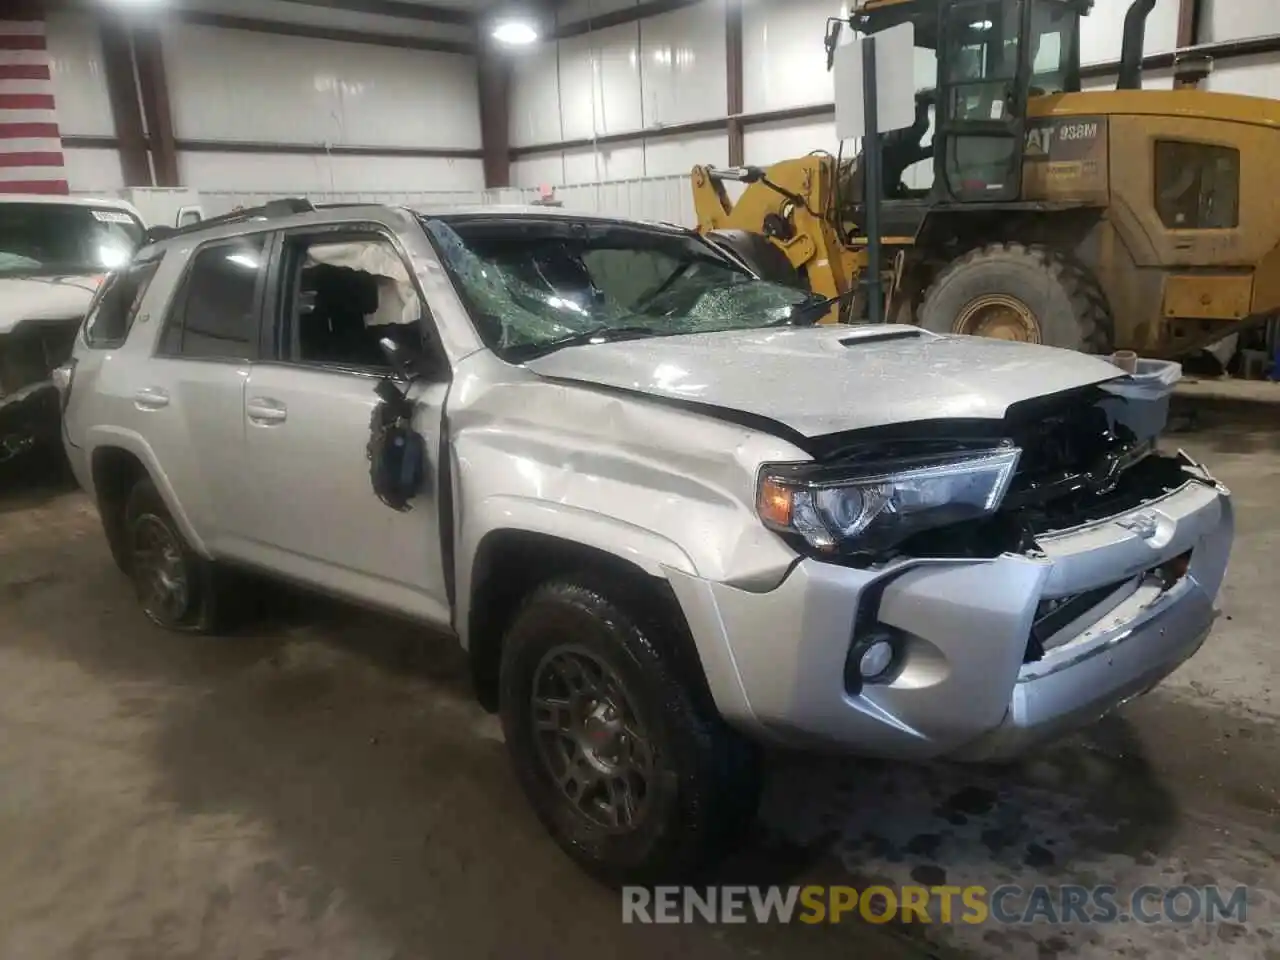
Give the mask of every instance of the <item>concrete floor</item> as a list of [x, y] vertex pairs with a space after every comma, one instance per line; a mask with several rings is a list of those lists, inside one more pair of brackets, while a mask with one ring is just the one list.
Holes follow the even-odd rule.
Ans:
[[1232, 415], [1200, 417], [1197, 433], [1178, 439], [1208, 463], [1236, 494], [1240, 534], [1223, 601], [1225, 615], [1206, 649], [1163, 686], [1091, 731], [1013, 768], [910, 767], [790, 756], [776, 758], [756, 837], [720, 875], [732, 883], [1070, 883], [1251, 885], [1248, 922], [1209, 926], [947, 927], [622, 927], [617, 897], [589, 882], [557, 852], [527, 809], [506, 764], [499, 726], [472, 703], [458, 652], [402, 624], [315, 599], [284, 598], [244, 635], [217, 640], [186, 640], [149, 627], [108, 556], [92, 506], [77, 492], [0, 477], [0, 566], [0, 958], [124, 960], [493, 957], [866, 957], [884, 960], [932, 955], [1051, 958], [1207, 956], [1280, 960], [1280, 648], [1273, 625], [1280, 620], [1280, 435]]

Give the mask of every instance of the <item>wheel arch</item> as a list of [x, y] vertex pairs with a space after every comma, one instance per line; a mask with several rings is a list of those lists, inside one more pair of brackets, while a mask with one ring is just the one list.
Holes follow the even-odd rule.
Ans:
[[[147, 442], [135, 433], [114, 428], [98, 427], [90, 439], [87, 460], [89, 467], [88, 474], [92, 487], [90, 491], [102, 514], [104, 526], [108, 523], [108, 510], [117, 507], [121, 510], [133, 485], [144, 476], [150, 478], [191, 548], [202, 557], [210, 558], [209, 551], [194, 529], [174, 492], [172, 485]], [[119, 533], [107, 527], [108, 540]], [[117, 544], [112, 540], [113, 552]], [[128, 486], [121, 490], [127, 481]]]
[[469, 656], [473, 682], [478, 699], [489, 711], [497, 708], [498, 672], [504, 635], [524, 600], [537, 587], [552, 580], [579, 575], [611, 582], [627, 595], [618, 599], [636, 601], [673, 628], [667, 638], [675, 648], [671, 652], [698, 688], [709, 696], [700, 658], [676, 596], [663, 570], [667, 560], [677, 561], [674, 568], [693, 573], [692, 562], [673, 544], [658, 552], [644, 552], [615, 539], [603, 544], [590, 535], [570, 537], [529, 524], [490, 528], [479, 541], [466, 571], [466, 587], [459, 591], [459, 601], [467, 607], [458, 611], [456, 627]]

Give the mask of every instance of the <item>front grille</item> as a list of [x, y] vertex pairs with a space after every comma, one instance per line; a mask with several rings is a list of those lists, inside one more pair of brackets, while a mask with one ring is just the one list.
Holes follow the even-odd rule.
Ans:
[[27, 386], [49, 380], [54, 369], [70, 359], [80, 322], [79, 317], [59, 320], [28, 321], [21, 324], [9, 335], [0, 339], [0, 395], [13, 394]]

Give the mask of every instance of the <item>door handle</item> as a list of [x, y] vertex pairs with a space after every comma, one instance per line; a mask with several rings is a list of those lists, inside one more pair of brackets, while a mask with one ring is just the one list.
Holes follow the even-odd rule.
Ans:
[[134, 396], [134, 403], [139, 410], [150, 411], [158, 410], [168, 406], [170, 401], [169, 395], [164, 389], [156, 387], [147, 387], [137, 391]]
[[282, 402], [269, 398], [256, 397], [248, 399], [246, 406], [247, 414], [250, 421], [261, 425], [281, 423], [287, 419], [287, 408]]

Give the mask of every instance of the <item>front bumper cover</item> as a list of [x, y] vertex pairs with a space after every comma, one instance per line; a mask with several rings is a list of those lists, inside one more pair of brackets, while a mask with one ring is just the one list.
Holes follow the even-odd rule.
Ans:
[[[1178, 489], [1135, 510], [1039, 540], [1037, 555], [1006, 554], [992, 560], [916, 560], [879, 570], [861, 570], [805, 559], [773, 592], [753, 593], [671, 572], [671, 582], [687, 616], [717, 705], [730, 722], [759, 736], [786, 743], [837, 748], [893, 758], [986, 760], [1009, 757], [1084, 725], [1159, 682], [1199, 648], [1210, 630], [1233, 536], [1233, 515], [1228, 492], [1202, 471]], [[859, 612], [865, 607], [903, 637], [901, 665], [891, 683], [866, 685], [855, 695], [845, 689], [844, 668]], [[1040, 603], [1120, 583], [1128, 585], [1096, 621], [1077, 625], [1038, 661], [1026, 662], [1029, 637]], [[1147, 573], [1190, 551], [1187, 573], [1171, 585], [1157, 584]]]

